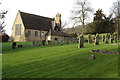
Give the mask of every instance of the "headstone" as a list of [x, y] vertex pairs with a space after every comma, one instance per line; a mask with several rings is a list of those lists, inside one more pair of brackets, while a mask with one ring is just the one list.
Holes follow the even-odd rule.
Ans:
[[84, 48], [84, 36], [82, 34], [79, 39], [78, 49], [79, 48]]
[[61, 45], [63, 45], [63, 41], [62, 40], [60, 41]]
[[114, 39], [117, 44], [117, 36], [115, 36]]
[[88, 43], [92, 43], [92, 38], [90, 34], [88, 36]]
[[24, 46], [22, 45], [18, 45], [18, 48], [22, 48]]
[[112, 33], [110, 36], [110, 43], [113, 43], [114, 37]]
[[59, 44], [57, 42], [57, 40], [54, 41], [55, 45]]
[[40, 42], [39, 41], [35, 41], [35, 46], [39, 46], [40, 44]]
[[32, 41], [32, 46], [35, 46], [35, 41]]
[[67, 39], [66, 44], [69, 44], [69, 40], [68, 41]]
[[16, 47], [16, 42], [13, 42], [12, 45], [12, 49], [15, 49]]
[[48, 40], [46, 40], [46, 45], [49, 45]]
[[102, 42], [105, 42], [105, 35], [103, 35], [102, 38]]
[[107, 35], [106, 33], [105, 39], [105, 43], [108, 43], [109, 37], [108, 33]]
[[45, 42], [47, 41], [43, 40], [42, 41], [42, 45], [45, 45]]
[[98, 45], [99, 43], [99, 34], [97, 33], [95, 37], [95, 45]]
[[96, 56], [92, 55], [88, 58], [94, 60], [96, 58], [94, 57]]
[[52, 43], [53, 42], [48, 40], [48, 45], [51, 45]]
[[95, 36], [97, 35], [94, 35], [93, 38], [93, 40], [95, 40]]

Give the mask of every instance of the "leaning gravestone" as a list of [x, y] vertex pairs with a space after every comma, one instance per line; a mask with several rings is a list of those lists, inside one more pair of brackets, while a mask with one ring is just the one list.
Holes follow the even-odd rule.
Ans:
[[98, 45], [99, 43], [99, 34], [97, 33], [95, 37], [95, 45]]
[[113, 43], [114, 37], [112, 33], [110, 36], [110, 43]]
[[79, 39], [78, 49], [79, 48], [84, 48], [84, 36], [82, 34]]
[[92, 38], [90, 34], [88, 36], [88, 43], [92, 43]]
[[102, 38], [102, 42], [105, 42], [105, 35], [103, 35]]
[[105, 39], [105, 43], [108, 43], [109, 37], [108, 33], [107, 35], [106, 33]]

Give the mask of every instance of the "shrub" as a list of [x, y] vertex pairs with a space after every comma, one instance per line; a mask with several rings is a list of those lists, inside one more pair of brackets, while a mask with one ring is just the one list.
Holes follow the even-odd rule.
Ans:
[[0, 35], [0, 42], [8, 42], [9, 36], [5, 33], [1, 34]]

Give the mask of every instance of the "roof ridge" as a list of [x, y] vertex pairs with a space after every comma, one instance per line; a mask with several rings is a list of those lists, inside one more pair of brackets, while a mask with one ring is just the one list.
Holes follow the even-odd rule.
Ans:
[[22, 13], [35, 16], [41, 17], [44, 18], [53, 19], [55, 18], [50, 18], [48, 17], [42, 16], [35, 14], [31, 13], [23, 12], [19, 10], [20, 13]]

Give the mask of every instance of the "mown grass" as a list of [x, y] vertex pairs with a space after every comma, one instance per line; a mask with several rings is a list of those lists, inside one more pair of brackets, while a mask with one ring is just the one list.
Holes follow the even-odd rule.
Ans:
[[[100, 43], [102, 44], [95, 46], [92, 42], [92, 44], [85, 43], [85, 48], [78, 49], [77, 46], [77, 44], [61, 45], [43, 46], [42, 47], [38, 46], [31, 46], [31, 43], [20, 43], [24, 45], [24, 48], [20, 48], [14, 49], [16, 50], [11, 49], [11, 43], [3, 43], [3, 53], [2, 57], [3, 61], [3, 78], [118, 78], [118, 55], [114, 54], [99, 54], [90, 52], [90, 50], [94, 49], [109, 50], [114, 51], [118, 51], [118, 45], [112, 45], [106, 44]], [[96, 57], [96, 59], [94, 60], [90, 60], [89, 57], [91, 55], [95, 55]]]

